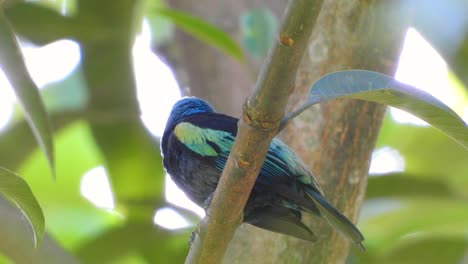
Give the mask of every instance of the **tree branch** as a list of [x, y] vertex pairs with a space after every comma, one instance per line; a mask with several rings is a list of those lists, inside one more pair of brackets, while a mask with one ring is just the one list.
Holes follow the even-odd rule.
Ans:
[[[296, 154], [309, 164], [325, 194], [325, 197], [350, 219], [355, 220], [362, 202], [367, 181], [369, 158], [378, 135], [380, 121], [385, 110], [384, 106], [358, 100], [347, 99], [334, 101], [314, 106], [296, 118], [287, 126], [282, 134], [283, 141], [294, 150]], [[396, 68], [401, 46], [410, 17], [411, 10], [398, 8], [403, 1], [365, 0], [342, 1], [334, 0], [325, 0], [310, 42], [307, 56], [305, 56], [298, 72], [295, 91], [290, 100], [289, 110], [295, 110], [306, 99], [312, 83], [325, 74], [333, 71], [349, 69], [367, 69], [392, 74]], [[348, 242], [317, 218], [303, 214], [304, 221], [318, 237], [318, 241], [312, 244], [290, 237], [264, 231], [244, 224], [235, 235], [236, 243], [230, 247], [225, 257], [225, 263], [338, 263], [344, 263], [348, 252]]]
[[206, 216], [199, 225], [185, 263], [220, 263], [227, 247], [243, 217], [243, 210], [265, 157], [272, 138], [277, 134], [280, 121], [283, 117], [289, 97], [294, 90], [296, 73], [310, 36], [323, 1], [301, 0], [294, 0], [287, 7], [278, 39], [271, 50], [261, 70], [254, 92], [245, 102], [236, 140], [233, 147], [212, 200]]

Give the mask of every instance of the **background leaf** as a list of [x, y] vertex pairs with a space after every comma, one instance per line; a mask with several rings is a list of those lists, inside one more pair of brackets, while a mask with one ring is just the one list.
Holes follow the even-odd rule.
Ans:
[[437, 176], [429, 178], [427, 177], [417, 177], [401, 173], [397, 173], [393, 174], [389, 174], [369, 177], [368, 184], [368, 188], [366, 194], [367, 199], [382, 197], [432, 197], [430, 198], [439, 197], [451, 197], [455, 196], [454, 191], [447, 182], [443, 180], [443, 177]]
[[166, 17], [183, 30], [192, 35], [200, 40], [205, 42], [210, 45], [215, 47], [226, 53], [226, 54], [239, 61], [243, 61], [243, 54], [242, 50], [236, 42], [227, 34], [218, 28], [207, 22], [201, 19], [185, 13], [179, 11], [168, 9], [160, 9], [156, 12], [160, 15]]
[[267, 53], [274, 40], [275, 35], [277, 28], [277, 20], [270, 10], [264, 8], [253, 9], [243, 13], [240, 18], [242, 41], [243, 46], [254, 58], [260, 59], [264, 57]]
[[0, 38], [2, 41], [0, 48], [0, 66], [8, 77], [14, 88], [17, 97], [25, 113], [26, 118], [33, 131], [35, 137], [46, 156], [51, 170], [52, 176], [55, 177], [54, 166], [54, 156], [52, 132], [47, 114], [38, 89], [30, 77], [23, 60], [16, 38], [11, 29], [8, 22], [5, 17], [2, 10], [0, 10]]
[[400, 200], [401, 209], [393, 210], [365, 220], [361, 224], [361, 228], [366, 238], [366, 246], [369, 250], [380, 254], [392, 248], [396, 245], [400, 243], [403, 236], [409, 234], [419, 233], [422, 235], [442, 235], [450, 236], [459, 235], [461, 230], [465, 230], [468, 226], [467, 220], [468, 214], [468, 206], [463, 199], [435, 199], [431, 200], [425, 199], [405, 199], [407, 200]]
[[[12, 25], [14, 30], [19, 34], [28, 38], [28, 40], [38, 45], [44, 45], [63, 38], [71, 38], [73, 34], [71, 33], [72, 20], [69, 18], [62, 15], [53, 9], [42, 6], [36, 3], [23, 2], [15, 5], [5, 10], [5, 13]], [[38, 22], [32, 24], [29, 22], [33, 20]]]
[[0, 192], [16, 204], [27, 218], [33, 230], [34, 234], [33, 238], [36, 246], [39, 244], [43, 236], [45, 228], [45, 221], [42, 209], [28, 185], [21, 177], [10, 171], [4, 168], [0, 167]]
[[397, 81], [393, 78], [380, 73], [362, 70], [351, 70], [347, 71], [341, 71], [328, 74], [316, 81], [309, 92], [309, 101], [311, 104], [339, 98], [350, 98], [366, 100], [389, 105], [406, 111], [420, 118], [441, 130], [468, 149], [468, 128], [464, 121], [451, 109], [433, 96], [423, 91]]
[[388, 264], [395, 263], [403, 264], [422, 263], [461, 263], [468, 245], [466, 239], [460, 236], [456, 237], [439, 235], [430, 237], [422, 237], [415, 235], [404, 240], [399, 246], [392, 249], [382, 257], [382, 261], [378, 261], [378, 263]]
[[[399, 124], [392, 120], [391, 114], [388, 114], [384, 120], [383, 124], [376, 148], [389, 147], [397, 151], [401, 156], [404, 162], [404, 173], [400, 174], [402, 176], [409, 176], [413, 179], [418, 179], [422, 181], [435, 183], [438, 182], [439, 187], [435, 194], [449, 191], [454, 195], [466, 196], [468, 187], [468, 166], [466, 166], [468, 159], [468, 152], [464, 147], [448, 137], [433, 127], [424, 127], [407, 124]], [[413, 187], [416, 194], [420, 187], [415, 183], [404, 188], [410, 192]], [[369, 189], [368, 192], [374, 192]], [[372, 177], [368, 180], [372, 181]]]
[[123, 219], [105, 209], [96, 207], [81, 194], [81, 187], [83, 175], [104, 162], [94, 142], [91, 132], [87, 123], [83, 121], [75, 121], [56, 131], [57, 173], [60, 179], [55, 182], [45, 181], [42, 176], [48, 171], [43, 155], [37, 150], [31, 153], [19, 169], [20, 174], [24, 176], [37, 198], [43, 205], [43, 211], [47, 220], [47, 231], [64, 247], [71, 250], [76, 247], [86, 238], [120, 223]]
[[[131, 222], [126, 225], [109, 230], [100, 234], [83, 245], [78, 251], [78, 255], [83, 262], [87, 264], [102, 263], [114, 263], [118, 260], [124, 258], [132, 253], [144, 253], [146, 258], [150, 259], [149, 263], [182, 263], [185, 258], [186, 251], [174, 250], [180, 248], [181, 244], [186, 244], [187, 232], [180, 232], [179, 236], [173, 236], [167, 231], [148, 223], [141, 223]], [[160, 252], [156, 254], [151, 254], [150, 251], [156, 251], [155, 249]]]

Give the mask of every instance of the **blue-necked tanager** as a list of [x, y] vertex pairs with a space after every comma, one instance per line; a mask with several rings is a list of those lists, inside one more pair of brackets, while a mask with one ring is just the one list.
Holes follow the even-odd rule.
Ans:
[[[316, 237], [309, 227], [302, 222], [302, 213], [310, 213], [323, 219], [359, 246], [364, 239], [359, 230], [342, 214], [326, 200], [314, 177], [300, 158], [278, 138], [274, 138], [270, 144], [266, 158], [255, 183], [244, 210], [244, 222], [268, 230], [292, 236], [309, 241], [315, 241]], [[216, 113], [213, 107], [203, 100], [193, 97], [187, 97], [178, 101], [173, 107], [167, 122], [161, 142], [161, 146], [163, 157], [163, 165], [174, 181], [192, 201], [201, 206], [207, 204], [216, 187], [234, 142], [237, 133], [238, 119], [227, 115]]]

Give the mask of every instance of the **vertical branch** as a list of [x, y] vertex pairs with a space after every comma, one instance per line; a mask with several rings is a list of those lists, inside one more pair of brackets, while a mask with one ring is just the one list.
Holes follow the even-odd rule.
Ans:
[[303, 0], [290, 1], [285, 13], [277, 41], [272, 48], [261, 70], [254, 92], [247, 100], [244, 105], [242, 118], [239, 122], [238, 134], [205, 218], [200, 223], [185, 263], [220, 263], [228, 245], [236, 229], [243, 220], [243, 210], [267, 152], [269, 144], [278, 131], [279, 123], [283, 116], [289, 97], [294, 90], [296, 73], [323, 1]]

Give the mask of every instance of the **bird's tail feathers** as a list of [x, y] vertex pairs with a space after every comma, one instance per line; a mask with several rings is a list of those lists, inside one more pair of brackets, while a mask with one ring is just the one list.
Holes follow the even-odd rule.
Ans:
[[309, 189], [305, 191], [310, 198], [311, 198], [316, 206], [319, 210], [322, 217], [324, 219], [333, 227], [338, 230], [348, 238], [358, 245], [364, 252], [365, 250], [362, 244], [364, 237], [351, 221], [342, 214], [321, 195], [321, 194], [314, 190]]
[[270, 208], [258, 209], [243, 220], [249, 223], [260, 228], [283, 234], [295, 237], [306, 241], [315, 242], [317, 239], [313, 232], [305, 225], [301, 221], [300, 216], [294, 214], [294, 211], [288, 208], [280, 207], [275, 208], [269, 207]]

